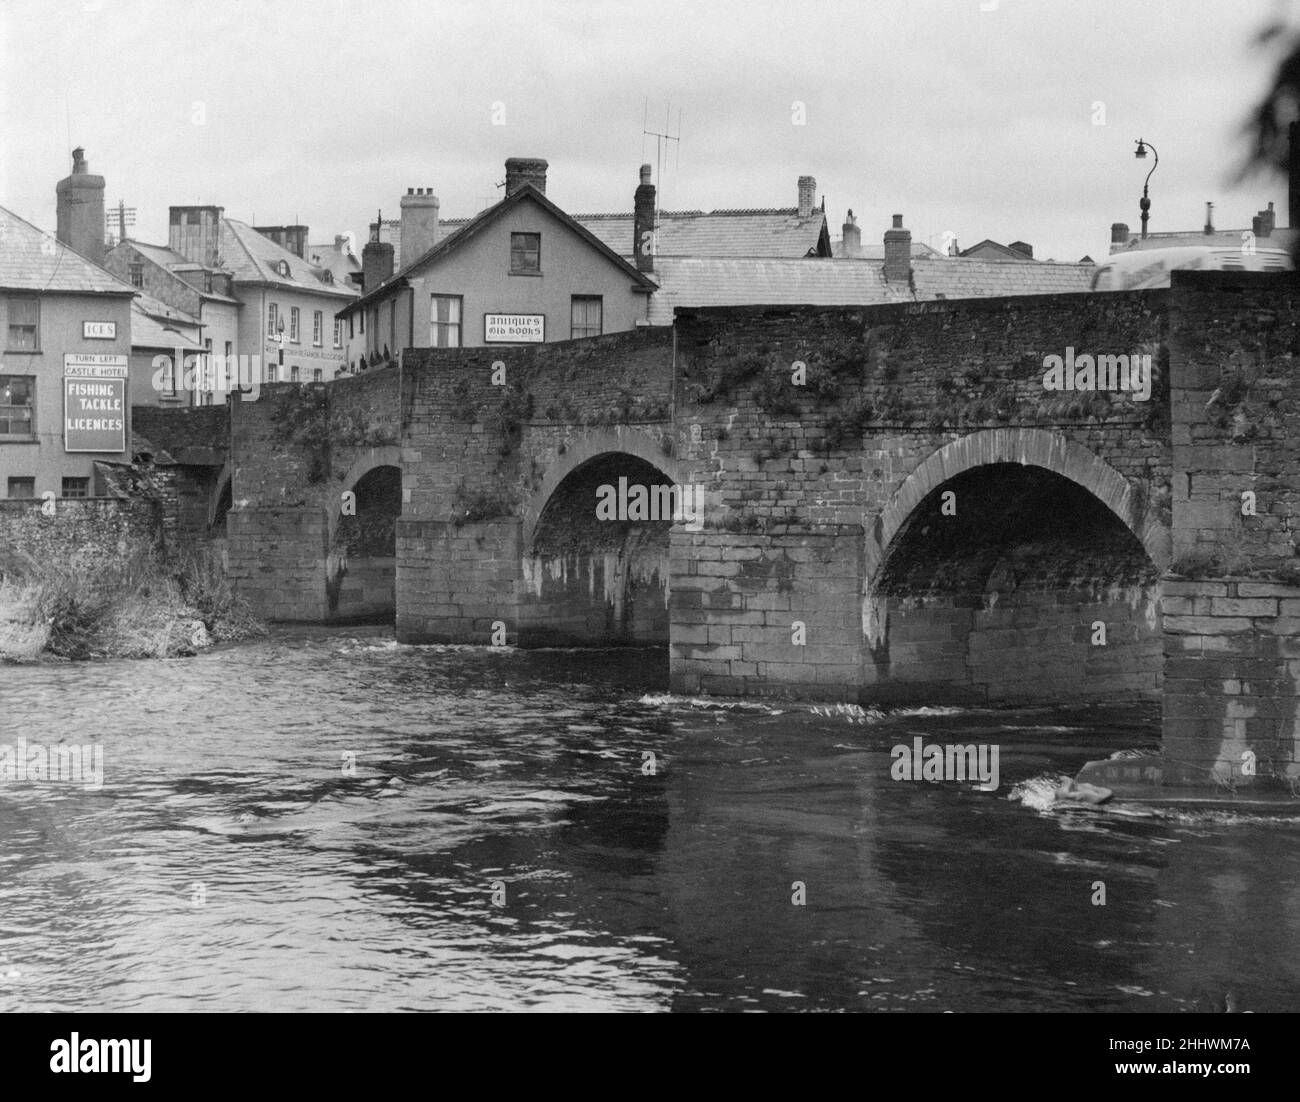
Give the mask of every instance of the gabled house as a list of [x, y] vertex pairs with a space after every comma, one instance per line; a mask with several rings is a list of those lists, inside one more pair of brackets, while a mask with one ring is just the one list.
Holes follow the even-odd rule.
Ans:
[[[95, 460], [114, 461], [127, 457], [130, 427], [127, 379], [132, 336], [131, 301], [137, 292], [69, 244], [41, 230], [13, 212], [0, 207], [0, 338], [3, 342], [0, 364], [0, 497], [22, 498], [98, 496]], [[80, 233], [98, 228], [102, 250], [103, 217], [93, 213], [69, 234], [85, 247]], [[85, 162], [78, 157], [74, 175], [86, 175]], [[61, 210], [60, 226], [67, 234], [69, 222]], [[59, 188], [60, 204], [70, 189]]]
[[408, 262], [393, 272], [394, 245], [374, 239], [362, 251], [364, 294], [338, 312], [348, 327], [350, 365], [357, 369], [395, 360], [405, 347], [470, 347], [558, 341], [631, 329], [647, 320], [647, 301], [657, 288], [653, 280], [545, 196], [547, 161], [514, 157], [506, 162], [506, 196], [444, 237], [433, 190], [412, 190], [403, 198], [399, 245]]

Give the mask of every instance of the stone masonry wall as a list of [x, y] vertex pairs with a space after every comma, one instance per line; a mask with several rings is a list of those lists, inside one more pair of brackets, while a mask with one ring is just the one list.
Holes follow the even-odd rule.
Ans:
[[104, 559], [122, 557], [138, 546], [151, 547], [160, 545], [162, 539], [161, 514], [157, 504], [146, 500], [125, 500], [113, 498], [90, 498], [86, 499], [57, 499], [53, 516], [42, 513], [43, 500], [0, 500], [0, 572], [8, 552], [17, 551], [39, 564], [53, 560]]
[[402, 642], [492, 644], [497, 623], [505, 626], [505, 642], [512, 645], [518, 641], [516, 586], [519, 569], [519, 520], [511, 518], [466, 523], [400, 519], [397, 525], [397, 638]]
[[[1170, 474], [1167, 394], [1164, 389], [1165, 292], [1078, 294], [844, 308], [780, 308], [742, 307], [678, 312], [678, 438], [698, 480], [717, 489], [722, 511], [760, 522], [862, 523], [880, 510], [919, 462], [945, 443], [981, 429], [1016, 427], [1041, 428], [1080, 443], [1128, 478], [1149, 486], [1149, 508], [1167, 515]], [[1158, 383], [1147, 403], [1122, 393], [1045, 392], [1043, 357], [1065, 354], [1067, 344], [1092, 354], [1150, 354]], [[792, 364], [806, 364], [806, 385], [791, 385]]]
[[674, 691], [753, 695], [796, 695], [827, 699], [858, 699], [864, 668], [863, 638], [859, 613], [863, 563], [861, 529], [855, 526], [809, 530], [782, 528], [761, 534], [675, 530], [671, 537], [671, 685]]
[[1203, 783], [1210, 779], [1228, 788], [1300, 784], [1300, 449], [1295, 438], [1300, 421], [1300, 282], [1293, 275], [1175, 273], [1171, 339], [1171, 395], [1174, 418], [1173, 577], [1163, 587], [1166, 670], [1163, 738], [1170, 782]]

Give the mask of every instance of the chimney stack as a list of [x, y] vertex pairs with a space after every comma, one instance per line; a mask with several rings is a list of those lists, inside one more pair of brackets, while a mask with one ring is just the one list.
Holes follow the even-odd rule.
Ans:
[[1014, 241], [1007, 247], [1023, 255], [1028, 259], [1033, 259], [1033, 249], [1031, 245], [1022, 241]]
[[801, 219], [811, 217], [815, 208], [816, 179], [811, 176], [799, 176], [798, 181], [798, 215]]
[[893, 214], [893, 226], [884, 233], [884, 274], [887, 282], [898, 282], [909, 283], [911, 274], [911, 232], [903, 227], [903, 214]]
[[643, 164], [640, 169], [640, 182], [634, 193], [634, 230], [633, 251], [638, 271], [654, 272], [654, 255], [657, 244], [655, 236], [655, 217], [656, 189], [651, 180], [651, 165]]
[[1204, 235], [1210, 235], [1214, 233], [1214, 228], [1212, 218], [1213, 202], [1206, 201], [1206, 221], [1203, 230]]
[[[378, 240], [380, 230], [372, 230], [371, 240], [364, 246], [362, 253], [362, 288], [364, 293], [370, 293], [392, 276], [394, 269], [394, 249], [392, 244]], [[377, 226], [383, 228], [382, 211], [379, 211]]]
[[260, 226], [253, 226], [254, 231], [273, 241], [282, 248], [305, 260], [308, 243], [309, 229], [306, 225], [294, 225]]
[[861, 233], [852, 210], [850, 208], [842, 228], [842, 241], [841, 248], [844, 258], [857, 259], [862, 258]]
[[1267, 209], [1259, 212], [1252, 220], [1252, 231], [1256, 238], [1266, 238], [1270, 237], [1275, 226], [1275, 218], [1274, 203], [1270, 202]]
[[530, 184], [545, 195], [548, 163], [545, 159], [512, 157], [505, 161], [506, 172], [505, 195], [509, 197], [525, 184]]
[[1111, 243], [1110, 252], [1113, 253], [1120, 251], [1126, 248], [1128, 244], [1130, 235], [1130, 230], [1128, 225], [1122, 222], [1112, 223], [1111, 230]]
[[405, 268], [431, 249], [438, 240], [440, 203], [431, 188], [408, 188], [406, 196], [401, 196], [400, 253]]
[[104, 202], [105, 182], [103, 176], [89, 174], [83, 148], [79, 147], [72, 151], [73, 165], [71, 174], [56, 184], [56, 237], [61, 242], [96, 264], [102, 264], [105, 254], [105, 221]]
[[169, 208], [169, 247], [189, 261], [207, 267], [219, 267], [221, 237], [224, 208], [217, 206], [174, 206]]

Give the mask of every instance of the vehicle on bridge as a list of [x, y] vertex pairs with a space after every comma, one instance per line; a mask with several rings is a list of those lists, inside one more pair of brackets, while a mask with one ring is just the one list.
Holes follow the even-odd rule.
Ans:
[[1170, 287], [1172, 270], [1266, 271], [1289, 271], [1294, 267], [1289, 253], [1285, 249], [1255, 247], [1249, 250], [1239, 247], [1184, 246], [1133, 251], [1114, 255], [1098, 266], [1090, 285], [1093, 291], [1113, 291], [1164, 288]]

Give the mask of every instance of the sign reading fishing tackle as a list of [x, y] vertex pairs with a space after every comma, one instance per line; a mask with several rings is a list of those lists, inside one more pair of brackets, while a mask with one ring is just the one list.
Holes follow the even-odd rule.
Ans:
[[126, 419], [125, 404], [129, 357], [115, 354], [64, 354], [64, 381], [65, 415], [64, 422], [65, 452], [122, 453], [126, 448]]

